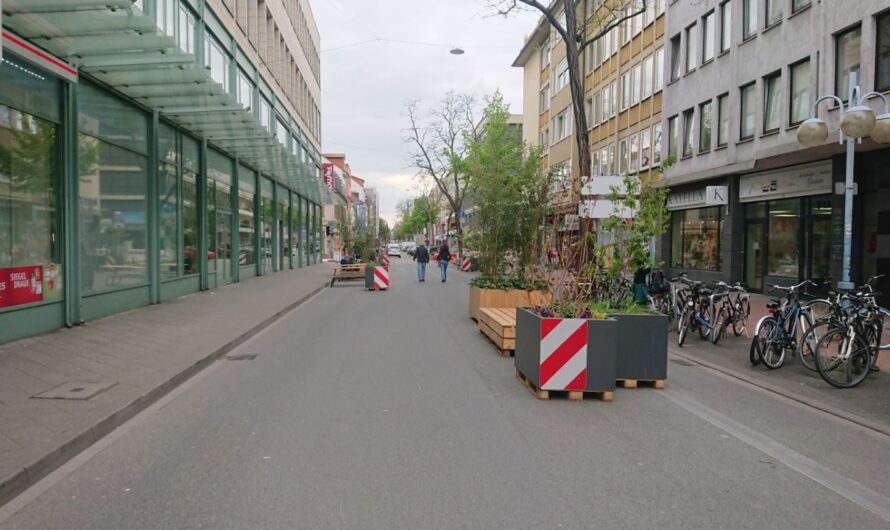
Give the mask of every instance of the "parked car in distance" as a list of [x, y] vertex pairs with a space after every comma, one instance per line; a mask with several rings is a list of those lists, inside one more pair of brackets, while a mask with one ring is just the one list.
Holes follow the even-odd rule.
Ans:
[[394, 243], [392, 243], [388, 245], [387, 251], [387, 255], [390, 256], [395, 256], [400, 258], [401, 256], [401, 250], [399, 245]]

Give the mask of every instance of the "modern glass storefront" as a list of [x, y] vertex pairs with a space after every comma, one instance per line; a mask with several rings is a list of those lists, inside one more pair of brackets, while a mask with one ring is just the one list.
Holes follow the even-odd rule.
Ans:
[[[142, 107], [82, 75], [78, 83], [64, 82], [22, 59], [6, 54], [0, 66], [0, 343], [208, 288], [222, 286], [263, 271], [282, 270], [318, 261], [309, 255], [310, 212], [317, 209], [316, 204], [287, 186]], [[317, 173], [314, 162], [309, 162], [304, 172]]]
[[672, 245], [671, 262], [673, 268], [704, 271], [722, 271], [721, 244], [723, 229], [724, 208], [720, 206], [715, 207], [697, 208], [676, 211], [672, 212], [671, 223], [671, 239]]

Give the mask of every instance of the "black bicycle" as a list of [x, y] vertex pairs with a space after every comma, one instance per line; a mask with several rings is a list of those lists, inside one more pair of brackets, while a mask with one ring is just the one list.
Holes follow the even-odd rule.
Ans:
[[807, 285], [817, 285], [810, 280], [806, 280], [796, 285], [788, 287], [776, 285], [771, 285], [771, 291], [781, 291], [786, 293], [786, 300], [772, 299], [767, 305], [770, 315], [763, 317], [757, 324], [749, 351], [750, 362], [755, 365], [761, 362], [771, 369], [779, 368], [784, 362], [786, 351], [798, 351], [798, 333], [805, 334], [815, 321], [808, 307], [801, 304], [799, 299], [801, 288]]

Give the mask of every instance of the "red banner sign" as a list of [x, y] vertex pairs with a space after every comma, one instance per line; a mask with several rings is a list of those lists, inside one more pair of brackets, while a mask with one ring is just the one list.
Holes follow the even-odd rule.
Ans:
[[334, 167], [332, 163], [328, 163], [323, 165], [323, 178], [325, 186], [332, 190], [334, 189]]
[[6, 307], [43, 301], [43, 266], [28, 266], [0, 269], [0, 307]]

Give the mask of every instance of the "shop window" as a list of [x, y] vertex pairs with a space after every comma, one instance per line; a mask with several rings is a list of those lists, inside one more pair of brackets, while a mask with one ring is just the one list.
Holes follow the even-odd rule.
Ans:
[[190, 275], [200, 273], [200, 261], [198, 257], [198, 188], [199, 158], [200, 154], [198, 142], [187, 136], [181, 134], [182, 164], [182, 201], [183, 255], [183, 275]]
[[839, 97], [845, 101], [849, 98], [851, 85], [850, 78], [852, 75], [854, 79], [854, 84], [858, 84], [858, 80], [860, 68], [861, 27], [857, 26], [837, 35], [835, 43], [835, 92]]
[[290, 240], [289, 236], [288, 223], [289, 216], [288, 211], [288, 201], [289, 191], [279, 185], [277, 189], [277, 225], [279, 246], [278, 259], [278, 270], [283, 270], [289, 266]]
[[84, 295], [126, 287], [146, 284], [148, 280], [146, 267], [147, 235], [146, 214], [147, 162], [145, 157], [84, 134], [80, 134], [78, 156], [79, 175], [81, 288]]
[[147, 156], [147, 118], [144, 113], [114, 97], [106, 91], [100, 90], [87, 82], [81, 81], [78, 91], [78, 123], [80, 131], [105, 142], [111, 143]]
[[800, 199], [794, 199], [769, 202], [768, 260], [767, 274], [771, 276], [798, 278], [799, 274], [800, 213]]
[[262, 255], [263, 272], [268, 273], [273, 271], [273, 233], [274, 211], [273, 194], [274, 186], [273, 182], [265, 178], [261, 178], [261, 225], [262, 229], [261, 233]]
[[160, 276], [162, 280], [177, 278], [180, 274], [179, 229], [179, 186], [178, 171], [179, 161], [176, 132], [173, 128], [161, 123], [158, 133], [158, 187], [160, 211], [159, 222], [159, 248]]
[[710, 207], [712, 208], [693, 209], [673, 212], [672, 216], [671, 235], [672, 254], [671, 265], [675, 268], [710, 271], [720, 271], [722, 267], [721, 258], [721, 242], [723, 211], [723, 207]]
[[232, 241], [232, 161], [224, 155], [212, 149], [207, 149], [207, 223], [208, 273], [215, 276], [216, 285], [228, 283], [232, 277], [231, 263]]
[[256, 210], [255, 206], [256, 188], [256, 174], [244, 166], [239, 166], [239, 192], [238, 196], [239, 234], [239, 265], [244, 266], [255, 266], [257, 261], [256, 236]]
[[57, 166], [58, 134], [56, 124], [22, 111], [0, 104], [0, 308], [62, 298], [62, 276], [60, 239], [57, 233]]

